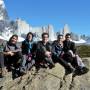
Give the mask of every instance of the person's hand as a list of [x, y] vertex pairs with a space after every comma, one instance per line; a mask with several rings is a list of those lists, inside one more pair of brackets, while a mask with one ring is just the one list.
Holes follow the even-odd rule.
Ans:
[[74, 53], [72, 57], [76, 57], [76, 55]]
[[9, 51], [8, 50], [7, 55], [10, 55], [11, 53], [11, 51]]
[[45, 52], [45, 56], [50, 57], [51, 56], [51, 52], [47, 51]]
[[14, 56], [14, 53], [12, 51], [10, 55], [13, 56]]
[[60, 58], [61, 57], [63, 57], [64, 53], [65, 52], [61, 52]]
[[15, 54], [11, 51], [7, 52], [8, 55], [13, 56]]

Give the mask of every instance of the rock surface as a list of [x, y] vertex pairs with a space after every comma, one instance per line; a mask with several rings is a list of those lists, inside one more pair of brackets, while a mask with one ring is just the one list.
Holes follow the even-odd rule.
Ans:
[[[65, 75], [65, 70], [62, 66], [57, 63], [53, 69], [43, 69], [41, 68], [37, 73], [35, 70], [35, 68], [34, 68], [25, 75], [14, 80], [12, 80], [11, 72], [6, 75], [5, 78], [1, 79], [0, 80], [0, 90], [90, 90], [90, 71], [86, 74], [79, 76], [73, 76], [73, 74]], [[90, 69], [90, 58], [84, 58], [83, 60], [86, 66]]]

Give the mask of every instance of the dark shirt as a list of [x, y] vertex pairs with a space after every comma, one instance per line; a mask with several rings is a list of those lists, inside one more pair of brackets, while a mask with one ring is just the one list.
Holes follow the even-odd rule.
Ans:
[[50, 51], [51, 53], [52, 47], [52, 46], [50, 42], [47, 42], [45, 46], [42, 41], [39, 41], [37, 44], [37, 49], [36, 54], [37, 58], [41, 58], [40, 59], [45, 57], [45, 53], [46, 51]]
[[67, 40], [63, 41], [63, 51], [65, 52], [69, 52], [67, 51], [72, 50], [72, 51], [75, 55], [76, 51], [75, 43], [71, 41], [65, 41]]

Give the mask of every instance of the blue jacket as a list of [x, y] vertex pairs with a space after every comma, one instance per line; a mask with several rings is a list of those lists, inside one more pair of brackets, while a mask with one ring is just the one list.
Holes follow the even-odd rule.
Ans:
[[63, 51], [63, 47], [61, 45], [60, 46], [56, 40], [55, 40], [52, 45], [52, 54], [58, 57], [59, 56], [60, 56]]

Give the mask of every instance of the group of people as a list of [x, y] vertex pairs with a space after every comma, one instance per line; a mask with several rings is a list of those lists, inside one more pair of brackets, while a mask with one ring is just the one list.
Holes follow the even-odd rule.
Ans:
[[6, 44], [3, 49], [3, 52], [0, 52], [0, 75], [2, 78], [5, 74], [7, 68], [8, 71], [10, 71], [14, 70], [14, 73], [15, 77], [19, 77], [17, 76], [25, 74], [33, 67], [31, 66], [35, 66], [37, 70], [41, 68], [41, 67], [46, 68], [50, 67], [48, 68], [52, 69], [51, 68], [55, 67], [55, 63], [58, 63], [62, 65], [68, 73], [72, 73], [78, 71], [80, 75], [81, 74], [84, 74], [88, 72], [89, 70], [84, 64], [79, 56], [76, 51], [75, 43], [71, 41], [71, 36], [68, 32], [67, 35], [66, 33], [65, 40], [63, 40], [63, 35], [59, 35], [57, 36], [57, 40], [53, 41], [54, 42], [49, 41], [49, 34], [47, 33], [43, 33], [42, 36], [42, 40], [40, 41], [34, 42], [33, 37], [33, 33], [31, 32], [29, 32], [26, 37], [26, 38], [22, 43], [20, 47], [17, 45], [18, 37], [17, 35], [13, 35]]

